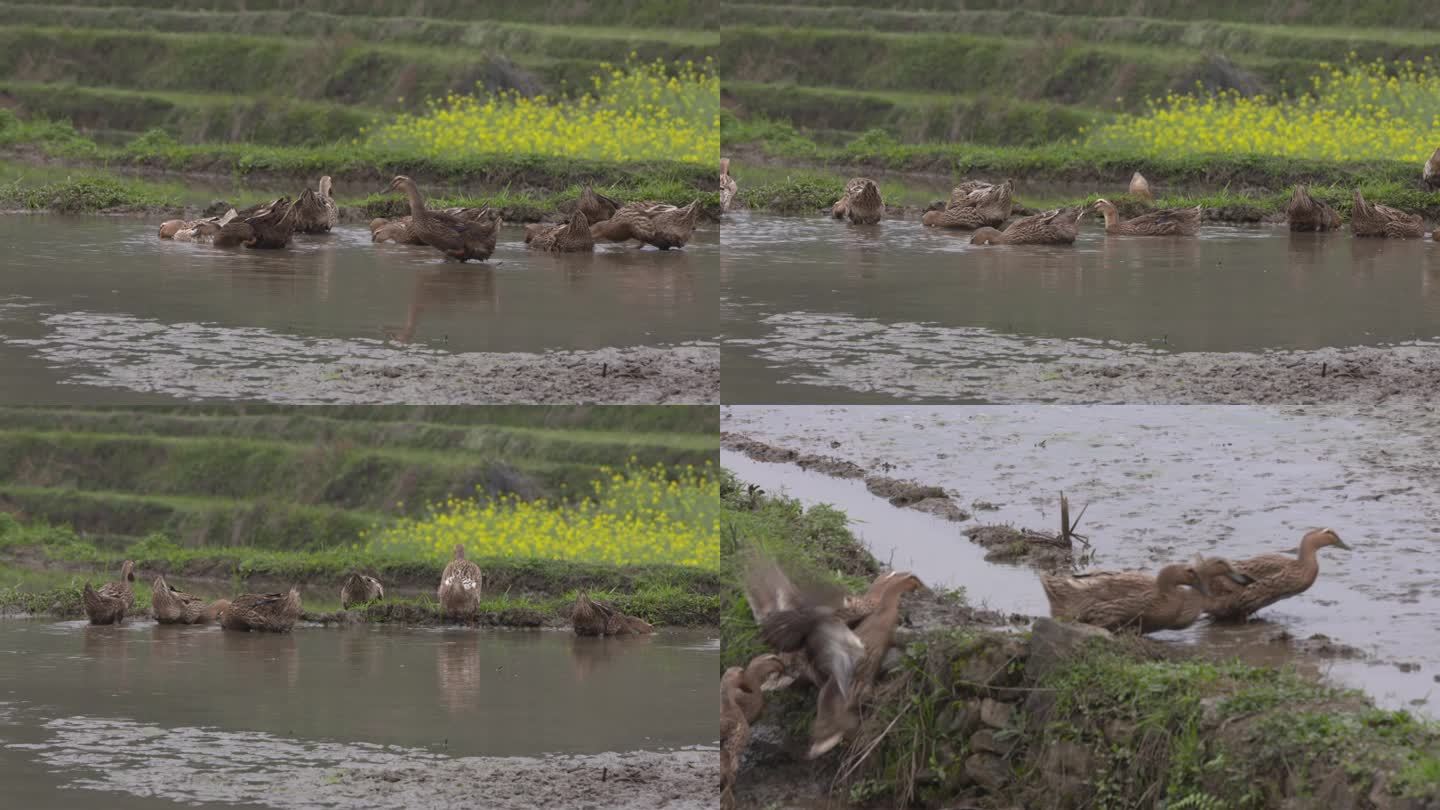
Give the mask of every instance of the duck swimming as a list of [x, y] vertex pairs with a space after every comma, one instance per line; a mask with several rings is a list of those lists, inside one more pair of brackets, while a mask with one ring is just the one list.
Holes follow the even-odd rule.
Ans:
[[98, 590], [93, 588], [89, 582], [85, 583], [82, 593], [82, 604], [91, 624], [105, 625], [122, 623], [128, 611], [134, 607], [135, 598], [131, 584], [135, 579], [133, 562], [128, 560], [123, 562], [119, 581], [103, 584]]
[[447, 257], [462, 262], [472, 260], [483, 261], [489, 258], [496, 246], [499, 218], [471, 220], [444, 212], [428, 210], [415, 182], [411, 178], [402, 175], [394, 177], [386, 191], [401, 191], [407, 195], [411, 213], [410, 232], [425, 244], [435, 248]]
[[1254, 582], [1242, 588], [1222, 577], [1211, 577], [1209, 583], [1214, 594], [1207, 611], [1214, 619], [1226, 621], [1241, 621], [1265, 607], [1308, 590], [1318, 577], [1318, 550], [1331, 546], [1348, 551], [1352, 549], [1332, 529], [1325, 528], [1308, 532], [1302, 537], [1295, 556], [1282, 553], [1268, 554], [1234, 562], [1234, 569]]

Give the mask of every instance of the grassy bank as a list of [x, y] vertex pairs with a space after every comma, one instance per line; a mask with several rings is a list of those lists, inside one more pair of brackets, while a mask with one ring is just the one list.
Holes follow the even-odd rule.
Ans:
[[[900, 661], [885, 672], [869, 700], [854, 742], [812, 765], [793, 761], [787, 751], [802, 747], [814, 709], [814, 690], [799, 686], [768, 695], [763, 738], [778, 734], [781, 745], [764, 744], [739, 779], [742, 801], [804, 801], [795, 786], [813, 783], [848, 806], [953, 806], [958, 799], [986, 806], [1252, 808], [1291, 806], [1418, 808], [1440, 795], [1440, 729], [1407, 713], [1378, 710], [1361, 694], [1332, 688], [1288, 671], [1182, 654], [1161, 643], [1113, 638], [1103, 632], [1042, 620], [1024, 635], [961, 621], [920, 629], [905, 636]], [[859, 588], [878, 568], [847, 528], [844, 514], [830, 507], [805, 508], [792, 499], [771, 497], [729, 477], [721, 486], [727, 542], [761, 543], [789, 568]], [[742, 573], [732, 566], [723, 610], [724, 662], [736, 666], [761, 651], [753, 621], [736, 588]], [[963, 612], [963, 595], [947, 592], [936, 600]]]
[[[100, 550], [69, 530], [37, 524], [21, 525], [0, 514], [0, 613], [21, 613], [71, 619], [84, 617], [79, 595], [86, 581], [96, 585], [114, 579], [122, 560], [137, 562], [136, 615], [143, 614], [150, 604], [149, 581], [161, 574], [172, 584], [208, 598], [301, 586], [307, 613], [322, 621], [340, 609], [339, 590], [345, 576], [356, 568], [370, 572], [385, 583], [391, 598], [358, 611], [362, 621], [425, 624], [440, 622], [439, 608], [433, 596], [443, 566], [417, 563], [412, 559], [345, 550], [321, 552], [269, 552], [246, 548], [181, 549], [157, 535], [122, 550]], [[481, 557], [475, 560], [484, 571], [486, 594], [481, 603], [482, 623], [511, 626], [564, 624], [579, 589], [595, 594], [652, 623], [675, 626], [716, 626], [719, 620], [719, 581], [715, 574], [677, 566], [615, 566]]]
[[[178, 179], [188, 176], [182, 172], [149, 173], [131, 166], [123, 176], [98, 168], [58, 172], [42, 167], [21, 169], [15, 179], [0, 182], [0, 209], [61, 213], [178, 214], [207, 206], [216, 198], [216, 192], [190, 187]], [[582, 184], [558, 185], [555, 189], [470, 189], [427, 197], [427, 205], [438, 207], [462, 206], [469, 207], [490, 206], [498, 211], [506, 222], [536, 222], [571, 207], [584, 188]], [[711, 219], [719, 214], [718, 192], [700, 192], [682, 182], [662, 179], [619, 185], [598, 181], [592, 184], [600, 192], [623, 199], [647, 199], [683, 205], [694, 199], [701, 199], [702, 209]], [[245, 206], [284, 195], [295, 197], [301, 188], [315, 184], [309, 175], [266, 173], [249, 177], [247, 183], [222, 194], [232, 206]], [[340, 194], [337, 198], [342, 221], [364, 223], [373, 218], [409, 214], [408, 203], [398, 195], [374, 193], [362, 196]], [[132, 175], [137, 172], [167, 180], [143, 179]], [[371, 181], [378, 187], [383, 182], [376, 177]], [[352, 182], [367, 182], [342, 176]], [[409, 169], [411, 176], [421, 173]]]

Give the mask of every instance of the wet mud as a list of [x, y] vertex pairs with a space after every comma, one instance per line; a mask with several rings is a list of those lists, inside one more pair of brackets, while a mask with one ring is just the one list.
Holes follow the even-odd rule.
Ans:
[[55, 368], [70, 369], [69, 384], [188, 399], [264, 401], [287, 404], [495, 404], [507, 403], [708, 404], [719, 402], [720, 360], [718, 347], [701, 343], [665, 348], [640, 346], [581, 351], [451, 353], [424, 347], [363, 338], [343, 339], [290, 335], [259, 327], [229, 327], [192, 323], [168, 324], [127, 315], [75, 312], [42, 317], [47, 334], [31, 338], [0, 338], [5, 343], [26, 348]]

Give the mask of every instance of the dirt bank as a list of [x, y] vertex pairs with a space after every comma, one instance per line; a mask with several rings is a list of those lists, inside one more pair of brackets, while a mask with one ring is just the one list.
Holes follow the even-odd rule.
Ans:
[[[961, 507], [954, 496], [943, 487], [895, 478], [865, 469], [854, 462], [834, 457], [798, 452], [753, 439], [741, 433], [721, 432], [721, 448], [742, 453], [753, 460], [771, 463], [791, 463], [803, 469], [837, 478], [863, 478], [867, 491], [898, 508], [908, 508], [954, 522], [969, 521], [973, 515]], [[1044, 572], [1070, 571], [1085, 555], [1084, 550], [1074, 548], [1073, 543], [1055, 533], [998, 525], [986, 525], [968, 528], [963, 534], [972, 541], [990, 550], [986, 557], [987, 561], [1029, 565]], [[840, 448], [842, 442], [832, 441], [832, 447]]]

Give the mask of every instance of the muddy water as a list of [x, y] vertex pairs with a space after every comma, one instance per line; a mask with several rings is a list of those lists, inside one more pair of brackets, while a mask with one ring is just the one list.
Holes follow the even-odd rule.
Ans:
[[1280, 227], [1206, 226], [1195, 239], [1111, 238], [1088, 219], [1074, 247], [971, 247], [969, 232], [923, 228], [918, 222], [891, 220], [869, 227], [848, 226], [825, 218], [741, 214], [725, 221], [722, 302], [727, 341], [723, 351], [727, 403], [873, 402], [908, 400], [984, 401], [983, 384], [966, 389], [964, 378], [982, 378], [1015, 365], [1079, 358], [1118, 360], [1155, 353], [1229, 352], [1379, 345], [1440, 336], [1440, 246], [1429, 240], [1358, 240], [1342, 234], [1292, 234]]
[[[103, 801], [109, 806], [140, 807], [140, 796], [180, 802], [259, 804], [280, 807], [392, 806], [334, 792], [357, 783], [351, 771], [395, 770], [397, 778], [376, 780], [384, 788], [448, 769], [573, 770], [643, 755], [684, 757], [710, 751], [716, 737], [711, 694], [718, 663], [718, 640], [699, 632], [665, 632], [639, 640], [578, 639], [567, 633], [357, 628], [339, 630], [301, 627], [291, 635], [234, 634], [211, 628], [165, 627], [143, 621], [116, 628], [33, 620], [0, 620], [0, 779], [13, 806], [56, 807]], [[80, 796], [70, 789], [105, 791], [105, 798]]]
[[[1058, 524], [1058, 493], [1065, 491], [1075, 508], [1087, 507], [1080, 529], [1096, 546], [1098, 569], [1149, 569], [1199, 553], [1241, 557], [1293, 549], [1306, 529], [1329, 525], [1356, 550], [1322, 550], [1320, 578], [1308, 592], [1261, 611], [1259, 622], [1240, 628], [1202, 624], [1182, 632], [1159, 634], [1180, 643], [1209, 645], [1268, 662], [1293, 658], [1294, 650], [1269, 640], [1283, 629], [1301, 640], [1318, 633], [1365, 652], [1364, 660], [1301, 661], [1365, 689], [1389, 705], [1411, 705], [1440, 693], [1440, 538], [1440, 513], [1426, 437], [1379, 422], [1291, 410], [1238, 406], [938, 407], [801, 407], [726, 407], [723, 427], [778, 446], [844, 458], [873, 470], [894, 464], [887, 474], [946, 487], [976, 518], [956, 524], [894, 507], [866, 492], [862, 483], [825, 477], [788, 465], [758, 463], [727, 452], [721, 461], [746, 480], [814, 502], [832, 502], [859, 519], [857, 530], [880, 559], [925, 572], [942, 584], [963, 585], [973, 600], [1000, 609], [1043, 615], [1049, 611], [1037, 579], [1029, 569], [992, 564], [960, 532], [983, 521], [1051, 530]], [[1420, 711], [1440, 714], [1440, 705], [1421, 704]], [[979, 501], [994, 509], [971, 509]]]
[[527, 251], [520, 228], [506, 228], [489, 263], [458, 265], [423, 247], [372, 244], [366, 229], [346, 225], [329, 235], [300, 236], [284, 251], [223, 250], [157, 239], [153, 221], [108, 217], [0, 216], [0, 243], [6, 244], [5, 286], [0, 295], [0, 399], [16, 402], [92, 402], [102, 386], [109, 401], [165, 400], [175, 395], [190, 398], [250, 398], [266, 386], [247, 387], [246, 379], [285, 378], [296, 364], [317, 364], [339, 358], [364, 358], [376, 363], [552, 351], [594, 352], [646, 347], [672, 347], [713, 340], [720, 331], [717, 312], [718, 231], [702, 230], [685, 250], [663, 252], [605, 245], [592, 255], [555, 256]]

